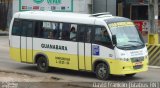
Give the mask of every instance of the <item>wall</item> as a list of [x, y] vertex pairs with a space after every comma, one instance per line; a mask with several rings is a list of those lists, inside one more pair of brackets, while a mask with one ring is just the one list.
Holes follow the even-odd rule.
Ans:
[[97, 13], [106, 12], [107, 10], [107, 0], [93, 0], [93, 13]]
[[114, 15], [116, 16], [116, 0], [107, 0], [107, 12], [109, 12]]
[[113, 15], [116, 15], [116, 0], [93, 0], [93, 13], [98, 13], [105, 12], [109, 12]]
[[12, 0], [0, 0], [0, 14], [1, 12], [0, 19], [0, 29], [2, 30], [6, 30], [9, 26], [12, 15]]

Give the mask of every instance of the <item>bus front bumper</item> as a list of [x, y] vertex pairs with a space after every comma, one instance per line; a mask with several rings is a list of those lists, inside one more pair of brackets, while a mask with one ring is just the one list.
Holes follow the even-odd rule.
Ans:
[[134, 62], [136, 63], [129, 62], [118, 60], [110, 60], [106, 61], [109, 62], [110, 68], [110, 74], [121, 75], [130, 74], [135, 73], [144, 72], [148, 70], [148, 59], [144, 59], [144, 61], [140, 62]]

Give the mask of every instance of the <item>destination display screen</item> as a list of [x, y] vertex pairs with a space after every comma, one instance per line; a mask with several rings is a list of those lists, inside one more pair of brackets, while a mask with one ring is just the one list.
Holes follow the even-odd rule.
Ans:
[[134, 23], [132, 22], [115, 22], [117, 23], [112, 23], [108, 24], [110, 28], [119, 27], [134, 26]]

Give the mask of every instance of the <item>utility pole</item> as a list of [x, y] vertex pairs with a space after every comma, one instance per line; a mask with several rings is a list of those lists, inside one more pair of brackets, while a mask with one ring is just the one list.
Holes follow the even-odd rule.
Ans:
[[148, 8], [149, 12], [148, 10], [149, 14], [149, 19], [150, 27], [149, 34], [148, 43], [151, 44], [158, 44], [159, 42], [158, 27], [158, 0], [149, 0], [149, 4]]

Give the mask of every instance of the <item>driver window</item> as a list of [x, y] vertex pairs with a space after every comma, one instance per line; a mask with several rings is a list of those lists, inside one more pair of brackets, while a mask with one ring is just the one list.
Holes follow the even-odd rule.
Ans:
[[94, 38], [95, 42], [96, 43], [101, 44], [106, 46], [107, 44], [111, 44], [111, 40], [109, 36], [109, 34], [105, 27], [96, 27], [95, 30], [95, 40]]

